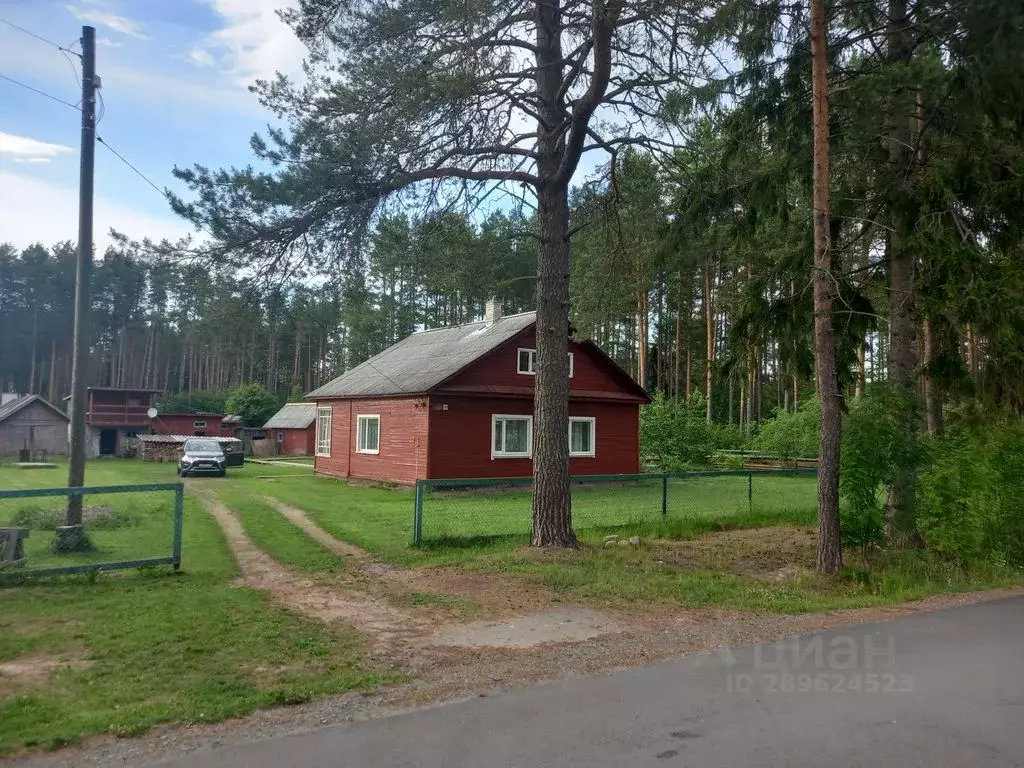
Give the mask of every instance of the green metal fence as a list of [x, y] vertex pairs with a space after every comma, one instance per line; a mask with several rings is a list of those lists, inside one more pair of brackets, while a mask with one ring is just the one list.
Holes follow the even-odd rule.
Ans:
[[[788, 469], [584, 476], [571, 478], [573, 524], [577, 532], [598, 531], [607, 532], [656, 527], [667, 530], [678, 521], [726, 526], [748, 522], [796, 519], [812, 515], [816, 507], [816, 469]], [[413, 516], [413, 544], [481, 540], [529, 535], [531, 529], [532, 477], [504, 479], [435, 479], [416, 482]]]
[[[171, 565], [176, 571], [181, 567], [184, 508], [184, 486], [180, 483], [91, 487], [0, 490], [0, 536], [8, 550], [0, 553], [0, 583], [14, 576], [50, 576]], [[58, 554], [52, 550], [56, 527], [63, 524], [63, 516], [68, 499], [76, 496], [83, 497], [83, 526], [92, 549], [86, 552]], [[15, 561], [13, 547], [18, 539], [19, 559]]]

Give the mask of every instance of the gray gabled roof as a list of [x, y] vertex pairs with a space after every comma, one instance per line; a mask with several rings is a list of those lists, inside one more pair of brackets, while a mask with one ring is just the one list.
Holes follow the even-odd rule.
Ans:
[[536, 312], [529, 312], [501, 318], [488, 326], [482, 321], [459, 326], [417, 332], [309, 394], [307, 398], [353, 397], [426, 393], [477, 360], [535, 324]]
[[0, 407], [0, 424], [4, 421], [33, 403], [38, 402], [65, 420], [68, 420], [68, 416], [58, 408], [50, 403], [39, 395], [29, 395], [14, 400]]
[[316, 418], [316, 403], [287, 403], [264, 425], [263, 429], [305, 429], [311, 426]]

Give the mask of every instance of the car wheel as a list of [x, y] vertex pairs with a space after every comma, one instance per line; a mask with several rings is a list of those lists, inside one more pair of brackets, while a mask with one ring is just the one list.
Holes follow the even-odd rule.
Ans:
[[226, 475], [226, 470], [220, 470], [217, 476], [220, 477], [225, 477]]

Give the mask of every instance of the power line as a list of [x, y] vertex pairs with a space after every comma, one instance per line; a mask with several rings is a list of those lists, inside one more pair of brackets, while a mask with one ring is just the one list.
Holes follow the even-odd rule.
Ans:
[[106, 142], [102, 137], [97, 134], [97, 141], [104, 146], [123, 163], [134, 172], [148, 184], [152, 187], [163, 197], [168, 197], [168, 193], [159, 187], [135, 166]]
[[33, 87], [15, 79], [0, 73], [0, 79], [7, 81], [17, 86], [24, 88], [37, 94], [69, 107], [77, 111], [81, 111], [78, 106], [53, 95]]
[[[105, 147], [124, 164], [160, 194], [166, 200], [170, 201], [170, 193], [162, 189], [134, 165], [105, 141], [101, 136], [97, 134], [96, 140]], [[198, 224], [199, 228], [209, 236], [215, 239], [212, 233], [204, 226], [200, 224]]]
[[0, 23], [6, 24], [10, 27], [36, 39], [53, 47], [60, 51], [72, 54], [81, 58], [81, 55], [76, 52], [64, 47], [57, 43], [9, 21], [0, 17]]

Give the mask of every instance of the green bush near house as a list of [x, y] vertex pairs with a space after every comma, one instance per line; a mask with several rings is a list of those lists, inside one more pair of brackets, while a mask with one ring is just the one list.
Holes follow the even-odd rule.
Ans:
[[819, 399], [815, 396], [801, 403], [797, 413], [783, 412], [773, 419], [763, 422], [760, 426], [758, 434], [752, 439], [752, 447], [755, 451], [775, 456], [785, 461], [806, 457], [817, 457], [819, 450], [821, 414]]
[[640, 428], [641, 455], [650, 457], [661, 471], [674, 472], [708, 464], [715, 445], [712, 429], [705, 420], [704, 414], [693, 407], [687, 408], [682, 401], [668, 398], [661, 392], [656, 392], [650, 405], [646, 406], [641, 413]]

